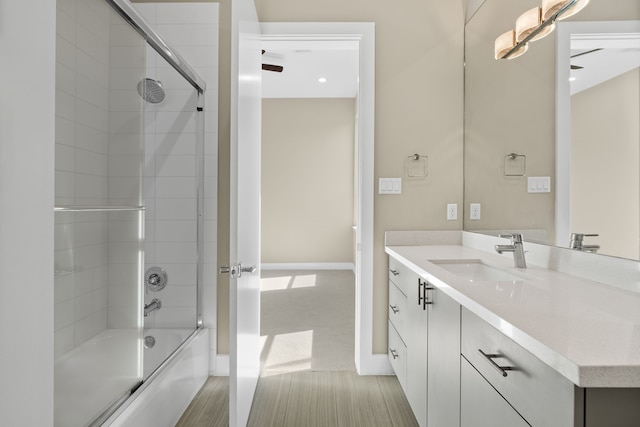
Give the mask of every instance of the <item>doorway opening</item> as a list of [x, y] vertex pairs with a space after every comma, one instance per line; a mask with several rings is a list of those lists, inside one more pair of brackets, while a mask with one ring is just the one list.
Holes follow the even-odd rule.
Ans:
[[[348, 118], [352, 121], [349, 147], [350, 155], [345, 155], [340, 147], [328, 147], [323, 144], [304, 145], [307, 138], [300, 138], [292, 145], [282, 147], [284, 154], [276, 155], [286, 165], [295, 167], [284, 173], [284, 182], [302, 185], [299, 189], [288, 195], [276, 184], [271, 190], [276, 196], [263, 195], [263, 213], [267, 221], [274, 220], [287, 231], [270, 234], [263, 219], [264, 254], [262, 258], [263, 282], [266, 288], [275, 288], [262, 294], [265, 301], [268, 292], [297, 289], [297, 294], [305, 295], [320, 307], [320, 301], [313, 301], [313, 293], [332, 280], [336, 283], [344, 281], [337, 276], [351, 275], [351, 308], [346, 310], [346, 321], [352, 325], [352, 329], [336, 326], [330, 329], [350, 335], [351, 351], [346, 357], [360, 374], [387, 373], [387, 359], [374, 361], [372, 350], [372, 320], [371, 316], [372, 286], [373, 207], [373, 94], [374, 52], [373, 45], [374, 25], [369, 23], [262, 23], [263, 63], [282, 67], [284, 72], [263, 71], [282, 81], [288, 70], [296, 71], [296, 61], [310, 69], [307, 85], [316, 94], [303, 94], [301, 83], [297, 82], [281, 95], [287, 100], [263, 100], [263, 138], [266, 127], [273, 125], [269, 120], [270, 108], [283, 110], [285, 127], [292, 128], [303, 126], [296, 115], [304, 103], [324, 104], [324, 113], [318, 113], [318, 122], [332, 110], [346, 109]], [[277, 336], [262, 336], [263, 350], [271, 350], [277, 341], [297, 340], [293, 348], [299, 350], [288, 363], [275, 357], [270, 363], [265, 357], [266, 364], [291, 363], [301, 368], [311, 364], [309, 352], [318, 337], [303, 325], [292, 325], [291, 331]], [[337, 77], [327, 73], [325, 65], [333, 60], [342, 70], [354, 66], [351, 96], [336, 95], [328, 83]], [[320, 203], [323, 212], [316, 228], [309, 220], [313, 213], [299, 214], [320, 197], [321, 192], [328, 200]], [[299, 311], [288, 323], [299, 323], [312, 317], [309, 310]], [[288, 240], [302, 235], [294, 231], [296, 226], [305, 231], [310, 238], [306, 244]], [[351, 163], [347, 166], [350, 179], [331, 181], [336, 175], [344, 174], [344, 157]], [[269, 253], [272, 241], [286, 254], [279, 258]], [[340, 225], [329, 225], [327, 219], [340, 211]], [[268, 75], [263, 81], [263, 94], [272, 89]], [[298, 206], [298, 224], [288, 214], [294, 211], [292, 205]], [[333, 242], [334, 248], [323, 248], [316, 242]], [[325, 254], [346, 247], [348, 254]], [[275, 206], [265, 209], [264, 199], [268, 197]], [[307, 188], [313, 180], [323, 191]], [[312, 171], [321, 161], [325, 162], [318, 173]], [[316, 261], [305, 262], [304, 251], [316, 251], [315, 255], [307, 252], [307, 259]], [[331, 322], [319, 320], [325, 329]], [[349, 215], [349, 224], [345, 227], [344, 216]], [[315, 347], [318, 356], [326, 351]], [[269, 142], [264, 138], [263, 154]], [[298, 309], [305, 304], [292, 302]], [[311, 181], [302, 179], [305, 175], [311, 175]], [[270, 166], [263, 164], [264, 172], [268, 171]], [[331, 200], [331, 193], [335, 192], [336, 200]], [[310, 135], [319, 134], [308, 128]], [[278, 214], [269, 216], [271, 209]], [[343, 369], [349, 366], [338, 362]], [[335, 365], [326, 369], [340, 369]], [[339, 162], [342, 172], [337, 172]], [[322, 366], [318, 358], [315, 363]]]

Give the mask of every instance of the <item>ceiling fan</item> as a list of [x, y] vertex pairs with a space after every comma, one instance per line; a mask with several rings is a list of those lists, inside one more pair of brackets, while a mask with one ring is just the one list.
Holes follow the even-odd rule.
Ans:
[[[282, 72], [283, 70], [283, 66], [278, 65], [268, 64], [262, 63], [262, 70], [277, 72]], [[264, 50], [262, 50], [262, 55], [264, 55], [266, 51]]]
[[[594, 49], [583, 52], [570, 56], [570, 58], [574, 58], [577, 57], [591, 53], [598, 51], [603, 50], [603, 48], [597, 48], [595, 49]], [[584, 67], [576, 65], [571, 64], [570, 68], [573, 70], [577, 70], [585, 68]]]

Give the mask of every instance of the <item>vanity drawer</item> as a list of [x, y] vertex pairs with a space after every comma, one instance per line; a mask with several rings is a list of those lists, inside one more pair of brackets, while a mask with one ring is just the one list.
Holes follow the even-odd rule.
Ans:
[[[574, 415], [573, 411], [576, 390], [575, 385], [503, 334], [466, 309], [462, 308], [462, 354], [495, 389], [533, 426], [574, 427]], [[500, 370], [507, 366], [509, 370]]]
[[394, 326], [401, 338], [406, 338], [406, 334], [405, 325], [408, 313], [407, 308], [407, 298], [397, 287], [393, 282], [389, 281], [389, 299], [388, 318]]
[[410, 289], [413, 289], [412, 285], [417, 282], [419, 276], [409, 268], [392, 257], [388, 257], [389, 261], [389, 280], [393, 282], [404, 295], [409, 296]]
[[401, 386], [406, 394], [406, 389], [407, 361], [406, 357], [407, 353], [407, 348], [390, 320], [388, 323], [388, 357], [391, 364]]

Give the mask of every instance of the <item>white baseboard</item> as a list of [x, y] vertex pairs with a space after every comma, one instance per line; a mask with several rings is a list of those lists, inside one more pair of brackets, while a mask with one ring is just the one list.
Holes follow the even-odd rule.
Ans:
[[388, 359], [387, 354], [373, 354], [362, 361], [358, 371], [358, 375], [393, 375], [394, 373], [393, 369]]
[[348, 270], [355, 271], [355, 267], [354, 263], [261, 263], [261, 270]]
[[225, 354], [217, 354], [215, 360], [215, 371], [209, 373], [213, 376], [229, 376], [230, 367], [229, 355]]
[[[386, 354], [372, 354], [360, 367], [358, 374], [361, 375], [393, 375], [394, 372]], [[216, 357], [216, 370], [210, 373], [211, 376], [229, 376], [229, 355], [223, 354], [218, 354]]]

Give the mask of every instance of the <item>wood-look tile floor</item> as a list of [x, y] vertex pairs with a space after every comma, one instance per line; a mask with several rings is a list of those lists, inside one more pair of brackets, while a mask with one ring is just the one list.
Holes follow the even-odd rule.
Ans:
[[[292, 271], [262, 272], [261, 333], [264, 340], [261, 362], [262, 374], [258, 383], [248, 423], [250, 427], [312, 427], [316, 426], [337, 427], [365, 426], [370, 427], [409, 427], [418, 425], [402, 390], [395, 376], [357, 376], [353, 360], [355, 279], [351, 272], [337, 271], [298, 272]], [[210, 377], [189, 406], [178, 423], [178, 427], [228, 427], [229, 397], [229, 382], [227, 377]]]
[[[248, 424], [249, 427], [313, 427], [317, 426], [334, 427], [353, 427], [357, 426], [378, 427], [409, 427], [418, 425], [396, 377], [392, 376], [359, 376], [354, 372], [316, 372], [304, 371], [260, 377], [254, 399]], [[177, 427], [222, 427], [228, 425], [228, 378], [211, 377], [197, 395], [178, 423]]]

